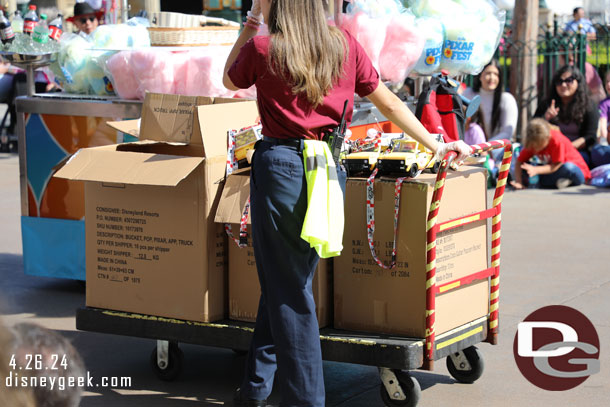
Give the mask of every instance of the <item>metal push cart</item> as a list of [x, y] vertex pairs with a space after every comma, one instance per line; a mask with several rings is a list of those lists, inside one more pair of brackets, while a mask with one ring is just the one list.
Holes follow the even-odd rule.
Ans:
[[[407, 372], [413, 369], [433, 370], [434, 362], [445, 357], [449, 373], [461, 383], [473, 383], [482, 375], [484, 367], [482, 355], [474, 345], [480, 342], [497, 343], [498, 327], [501, 204], [512, 157], [511, 142], [503, 140], [472, 146], [474, 154], [497, 148], [504, 148], [504, 154], [492, 205], [489, 209], [438, 224], [436, 221], [444, 188], [444, 183], [449, 163], [455, 158], [456, 152], [447, 153], [437, 177], [427, 224], [426, 321], [426, 338], [399, 337], [324, 328], [320, 330], [320, 336], [323, 360], [378, 366], [382, 384], [380, 388], [381, 397], [386, 406], [417, 406], [421, 391], [418, 381]], [[85, 307], [77, 310], [76, 325], [79, 330], [155, 339], [158, 345], [153, 349], [150, 361], [155, 372], [162, 380], [173, 380], [181, 372], [183, 356], [178, 343], [185, 343], [233, 349], [238, 352], [247, 351], [254, 329], [254, 324], [227, 320], [210, 323], [202, 323], [131, 313]], [[459, 279], [436, 285], [436, 252], [435, 245], [437, 233], [474, 222], [491, 218], [491, 267]], [[476, 281], [491, 278], [488, 315], [439, 335], [434, 332], [436, 295]]]

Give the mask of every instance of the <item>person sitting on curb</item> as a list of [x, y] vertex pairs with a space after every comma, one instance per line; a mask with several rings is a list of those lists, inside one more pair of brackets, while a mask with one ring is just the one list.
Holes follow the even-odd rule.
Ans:
[[[567, 137], [562, 134], [558, 127], [553, 126], [543, 119], [533, 119], [527, 126], [524, 147], [518, 158], [521, 171], [517, 169], [514, 174], [515, 180], [510, 183], [517, 190], [525, 188], [523, 186], [560, 189], [570, 186], [581, 185], [591, 178], [590, 170], [582, 157]], [[535, 155], [540, 159], [541, 165], [534, 165], [527, 162]], [[538, 176], [538, 182], [533, 182], [535, 176]]]

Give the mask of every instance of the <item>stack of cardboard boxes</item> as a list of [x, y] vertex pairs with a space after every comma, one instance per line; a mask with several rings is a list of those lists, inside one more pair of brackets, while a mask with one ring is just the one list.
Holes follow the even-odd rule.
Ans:
[[[141, 121], [127, 121], [110, 123], [118, 130], [139, 136], [140, 142], [81, 150], [54, 176], [86, 182], [86, 224], [87, 306], [180, 319], [207, 322], [226, 318], [255, 321], [260, 291], [251, 243], [240, 249], [224, 232], [224, 224], [232, 224], [237, 235], [244, 205], [249, 195], [249, 173], [232, 174], [225, 179], [228, 130], [251, 126], [258, 116], [255, 102], [248, 101], [149, 94], [144, 103]], [[321, 261], [314, 284], [319, 326], [333, 325], [337, 328], [423, 337], [425, 333], [426, 220], [435, 179], [431, 173], [403, 184], [397, 241], [397, 268], [385, 270], [376, 265], [368, 247], [366, 231], [366, 185], [363, 179], [348, 179], [345, 201], [346, 216], [343, 254], [332, 262]], [[437, 282], [451, 281], [464, 275], [487, 268], [487, 228], [485, 220], [438, 235], [437, 243]], [[487, 281], [478, 281], [437, 297], [436, 333], [442, 333], [487, 314], [489, 286]], [[486, 209], [486, 174], [484, 170], [465, 168], [448, 176], [438, 222]], [[376, 248], [382, 260], [388, 260], [393, 240], [394, 180], [380, 180], [375, 183]]]

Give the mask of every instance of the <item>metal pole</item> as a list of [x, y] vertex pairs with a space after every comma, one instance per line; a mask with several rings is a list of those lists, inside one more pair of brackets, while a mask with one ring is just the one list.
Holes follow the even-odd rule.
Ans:
[[122, 0], [121, 5], [121, 15], [122, 23], [126, 23], [127, 22], [129, 18], [128, 13], [129, 15], [129, 7], [128, 0]]
[[32, 64], [28, 64], [26, 67], [26, 71], [27, 71], [26, 75], [27, 83], [27, 93], [28, 97], [32, 97], [35, 93], [35, 79], [34, 81], [35, 75], [34, 68]]

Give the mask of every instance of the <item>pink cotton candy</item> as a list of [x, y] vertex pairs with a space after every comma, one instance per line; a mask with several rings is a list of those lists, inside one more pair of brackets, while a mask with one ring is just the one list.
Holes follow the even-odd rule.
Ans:
[[175, 51], [166, 53], [167, 57], [173, 59], [174, 65], [174, 93], [181, 95], [190, 95], [189, 91], [188, 76], [188, 70], [189, 66], [190, 54], [188, 51]]
[[395, 83], [402, 83], [413, 68], [422, 53], [424, 42], [424, 38], [416, 32], [413, 16], [406, 14], [402, 14], [393, 17], [387, 27], [385, 39], [380, 55], [379, 60], [380, 74], [383, 79]]
[[225, 88], [223, 84], [224, 65], [232, 47], [230, 46], [207, 46], [197, 50], [191, 50], [189, 60], [187, 63], [187, 80], [188, 88], [186, 94], [197, 96], [231, 97], [236, 93]]
[[347, 14], [342, 17], [341, 22], [341, 26], [357, 39], [371, 60], [375, 68], [379, 71], [379, 59], [385, 41], [387, 22], [383, 19], [373, 19], [361, 11], [353, 15]]
[[139, 82], [138, 97], [143, 100], [146, 91], [150, 92], [171, 94], [175, 93], [174, 72], [174, 62], [172, 58], [169, 58], [167, 53], [154, 50], [141, 49], [132, 53], [131, 58], [131, 64], [133, 68], [135, 76]]
[[133, 70], [130, 63], [131, 51], [122, 51], [109, 58], [106, 64], [106, 67], [110, 74], [115, 92], [123, 99], [138, 99], [138, 82], [135, 77]]

